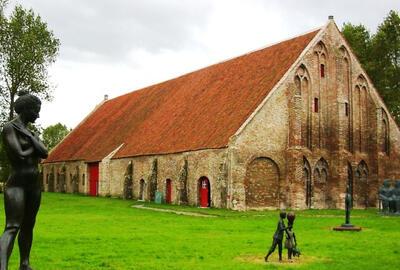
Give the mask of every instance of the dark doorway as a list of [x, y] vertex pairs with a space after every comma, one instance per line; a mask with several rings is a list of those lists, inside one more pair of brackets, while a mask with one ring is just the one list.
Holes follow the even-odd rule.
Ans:
[[166, 191], [165, 198], [167, 199], [165, 199], [167, 204], [171, 204], [172, 200], [172, 181], [169, 179], [167, 179], [166, 182]]
[[144, 201], [145, 199], [145, 182], [142, 178], [140, 181], [140, 182], [139, 200], [140, 200]]
[[306, 185], [306, 204], [307, 208], [311, 208], [312, 204], [312, 185], [311, 176], [308, 170], [304, 169], [303, 168], [303, 173], [305, 180], [304, 178]]

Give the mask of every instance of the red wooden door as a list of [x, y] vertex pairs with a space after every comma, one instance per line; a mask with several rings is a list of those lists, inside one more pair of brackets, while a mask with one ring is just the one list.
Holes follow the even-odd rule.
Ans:
[[90, 186], [89, 195], [92, 196], [97, 196], [98, 194], [98, 190], [99, 172], [99, 163], [90, 163], [89, 166], [89, 176]]
[[209, 207], [210, 188], [209, 181], [206, 177], [200, 179], [200, 188], [199, 192], [200, 198], [200, 207]]
[[170, 179], [167, 179], [166, 182], [166, 203], [169, 204], [171, 203], [172, 199], [172, 184]]

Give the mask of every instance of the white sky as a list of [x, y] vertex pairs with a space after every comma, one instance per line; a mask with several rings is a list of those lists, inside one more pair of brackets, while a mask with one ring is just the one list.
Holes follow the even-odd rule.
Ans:
[[400, 11], [400, 0], [337, 0], [333, 1], [307, 0], [150, 0], [10, 0], [10, 7], [18, 3], [27, 8], [31, 8], [47, 22], [49, 27], [61, 41], [60, 53], [57, 61], [50, 69], [51, 81], [55, 87], [52, 102], [45, 102], [42, 107], [41, 118], [36, 121], [44, 127], [60, 122], [71, 128], [75, 127], [103, 99], [105, 93], [111, 98], [156, 83], [163, 81], [253, 50], [309, 31], [325, 24], [329, 15], [333, 15], [339, 28], [346, 22], [365, 25], [373, 33], [391, 9]]

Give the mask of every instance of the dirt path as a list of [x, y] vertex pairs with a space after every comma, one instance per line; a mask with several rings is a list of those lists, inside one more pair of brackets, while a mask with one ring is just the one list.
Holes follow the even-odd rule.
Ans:
[[214, 218], [218, 216], [213, 215], [196, 213], [192, 212], [179, 211], [168, 209], [163, 209], [157, 208], [147, 207], [143, 205], [132, 205], [133, 208], [135, 208], [149, 210], [161, 212], [166, 212], [173, 213], [178, 215], [182, 215], [199, 217]]

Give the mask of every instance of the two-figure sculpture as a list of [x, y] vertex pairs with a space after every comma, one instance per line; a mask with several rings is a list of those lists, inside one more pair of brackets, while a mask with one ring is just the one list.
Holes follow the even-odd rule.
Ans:
[[388, 214], [400, 214], [400, 180], [396, 180], [394, 186], [395, 187], [392, 187], [389, 179], [384, 179], [383, 184], [379, 190], [379, 199], [381, 207], [383, 213]]
[[[278, 247], [279, 261], [282, 261], [283, 238], [286, 232], [285, 248], [289, 249], [288, 250], [288, 258], [290, 262], [293, 256], [299, 256], [300, 252], [297, 248], [297, 243], [294, 231], [293, 230], [293, 225], [295, 217], [295, 213], [290, 213], [287, 215], [285, 211], [280, 211], [280, 218], [277, 225], [277, 228], [273, 236], [273, 241], [271, 246], [267, 254], [264, 258], [265, 262], [269, 262], [268, 261], [269, 256], [275, 251], [277, 245]], [[284, 220], [287, 216], [288, 222], [288, 227], [285, 226]]]

